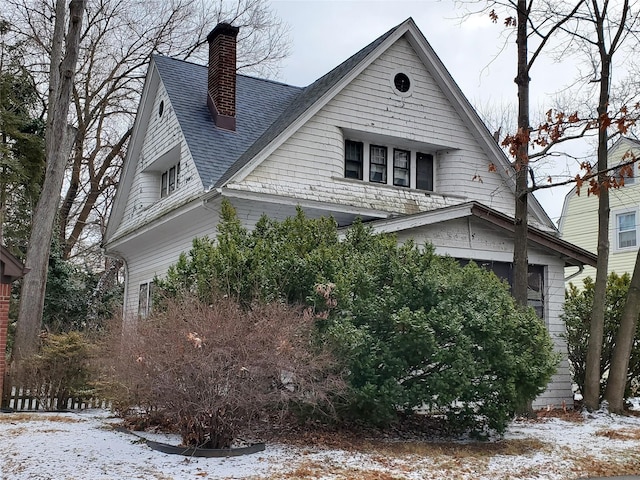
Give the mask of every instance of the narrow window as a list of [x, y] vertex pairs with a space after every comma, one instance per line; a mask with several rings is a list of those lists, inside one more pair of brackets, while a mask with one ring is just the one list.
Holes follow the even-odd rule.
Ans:
[[370, 182], [387, 183], [387, 148], [382, 146], [370, 145]]
[[169, 177], [168, 184], [168, 192], [169, 194], [175, 191], [176, 185], [176, 167], [174, 166], [169, 169], [168, 173]]
[[362, 180], [363, 178], [363, 143], [349, 140], [345, 140], [345, 178], [352, 178]]
[[393, 184], [397, 186], [402, 186], [409, 187], [410, 169], [410, 152], [405, 150], [394, 149], [394, 169]]
[[138, 315], [143, 317], [147, 315], [148, 311], [149, 286], [148, 283], [141, 283], [139, 291], [139, 300]]
[[164, 172], [162, 175], [161, 180], [161, 198], [163, 198], [167, 195], [168, 179], [168, 172]]
[[627, 213], [616, 215], [618, 227], [618, 248], [625, 248], [634, 247], [637, 245], [636, 232], [636, 216], [635, 212], [631, 212]]
[[416, 158], [416, 188], [422, 190], [433, 191], [433, 156], [429, 154], [417, 153]]

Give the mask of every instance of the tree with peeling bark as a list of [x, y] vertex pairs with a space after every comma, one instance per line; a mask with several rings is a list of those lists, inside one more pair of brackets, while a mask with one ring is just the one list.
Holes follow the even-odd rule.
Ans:
[[49, 103], [45, 141], [46, 172], [40, 197], [34, 213], [34, 218], [25, 262], [30, 271], [23, 280], [17, 326], [12, 355], [12, 361], [16, 367], [20, 367], [20, 362], [37, 351], [37, 343], [43, 311], [49, 254], [60, 193], [62, 186], [70, 146], [73, 140], [68, 124], [68, 115], [79, 50], [79, 46], [86, 0], [72, 0], [69, 5], [69, 14], [68, 27], [65, 34], [66, 6], [64, 0], [57, 0], [55, 24], [55, 34], [53, 38], [51, 59]]

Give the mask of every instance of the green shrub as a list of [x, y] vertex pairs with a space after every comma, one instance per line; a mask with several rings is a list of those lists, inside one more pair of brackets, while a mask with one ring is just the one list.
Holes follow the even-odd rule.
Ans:
[[[571, 283], [565, 293], [565, 304], [563, 318], [566, 324], [566, 338], [568, 346], [568, 356], [574, 381], [582, 393], [584, 386], [587, 347], [594, 294], [595, 282], [589, 276], [584, 281], [581, 290]], [[630, 283], [630, 276], [626, 273], [620, 276], [613, 272], [608, 277], [605, 298], [605, 317], [601, 359], [601, 379], [605, 375], [610, 366], [616, 335]], [[626, 396], [632, 396], [637, 393], [640, 376], [640, 322], [637, 322], [636, 333], [636, 339], [632, 349], [627, 377]], [[600, 383], [604, 391], [604, 381]]]
[[73, 398], [85, 398], [93, 396], [93, 389], [91, 385], [93, 374], [91, 363], [94, 351], [93, 345], [79, 332], [72, 331], [64, 334], [49, 334], [43, 336], [39, 353], [29, 359], [26, 363], [24, 377], [28, 386], [32, 387], [42, 406], [49, 409], [66, 408], [68, 399]]
[[463, 268], [454, 260], [437, 256], [429, 246], [420, 251], [412, 242], [399, 246], [394, 236], [373, 234], [371, 230], [358, 222], [351, 227], [343, 241], [339, 241], [335, 223], [332, 219], [307, 219], [300, 209], [295, 217], [279, 222], [263, 218], [252, 232], [243, 229], [230, 204], [225, 203], [217, 241], [197, 239], [188, 255], [183, 255], [159, 285], [171, 294], [187, 288], [206, 302], [219, 292], [249, 305], [255, 298], [290, 302], [305, 301], [315, 316], [319, 341], [329, 344], [338, 355], [349, 383], [349, 394], [341, 402], [340, 410], [345, 419], [358, 419], [377, 424], [384, 424], [394, 420], [399, 412], [422, 408], [446, 414], [453, 427], [484, 432], [487, 428], [502, 432], [512, 414], [543, 391], [555, 369], [557, 361], [549, 335], [532, 310], [517, 308], [505, 285], [492, 274], [472, 264]]

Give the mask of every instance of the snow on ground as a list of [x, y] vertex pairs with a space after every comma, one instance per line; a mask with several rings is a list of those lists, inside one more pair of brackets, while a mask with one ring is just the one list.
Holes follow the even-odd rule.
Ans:
[[[220, 458], [190, 458], [160, 453], [149, 448], [141, 438], [113, 429], [118, 422], [106, 411], [95, 410], [75, 413], [20, 413], [0, 414], [0, 480], [57, 480], [156, 479], [160, 480], [207, 479], [360, 479], [368, 480], [425, 479], [501, 480], [505, 479], [575, 479], [593, 476], [640, 474], [640, 416], [614, 416], [601, 412], [583, 417], [575, 415], [569, 420], [551, 417], [536, 421], [515, 420], [502, 441], [491, 443], [459, 443], [371, 442], [341, 450], [323, 448], [319, 445], [295, 446], [268, 444], [264, 452], [240, 457]], [[143, 434], [157, 441], [179, 443], [177, 437]]]

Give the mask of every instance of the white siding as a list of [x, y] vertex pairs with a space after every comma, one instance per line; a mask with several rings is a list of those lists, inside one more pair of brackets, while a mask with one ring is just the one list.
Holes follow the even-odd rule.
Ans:
[[[267, 193], [278, 191], [295, 198], [311, 199], [332, 203], [343, 203], [398, 213], [414, 213], [474, 199], [505, 213], [513, 212], [513, 197], [500, 174], [488, 172], [490, 160], [478, 144], [464, 122], [452, 107], [408, 42], [402, 38], [364, 71], [240, 183], [229, 187]], [[344, 136], [356, 140], [363, 138], [388, 146], [409, 149], [413, 152], [435, 153], [435, 195], [406, 188], [382, 186], [367, 182], [340, 181], [344, 175]], [[411, 96], [397, 95], [392, 85], [393, 75], [399, 71], [407, 72], [413, 81]]]
[[[133, 181], [128, 196], [122, 222], [110, 241], [112, 241], [133, 230], [138, 228], [196, 197], [202, 192], [202, 186], [190, 153], [164, 86], [160, 83], [153, 105], [152, 112], [139, 158], [131, 159], [136, 165]], [[160, 198], [160, 179], [162, 171], [180, 162], [179, 188], [166, 198]], [[159, 106], [162, 101], [164, 105], [163, 114], [159, 115]]]

